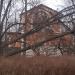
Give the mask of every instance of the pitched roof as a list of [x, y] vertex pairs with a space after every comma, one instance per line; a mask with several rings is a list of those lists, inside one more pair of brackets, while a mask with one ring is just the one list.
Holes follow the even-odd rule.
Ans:
[[[38, 9], [42, 9], [47, 8], [48, 10], [48, 12], [54, 11], [53, 12], [57, 13], [57, 11], [45, 5], [41, 4], [37, 6], [35, 6], [31, 9], [26, 12], [31, 12], [38, 8]], [[20, 14], [22, 15], [26, 13], [24, 12], [22, 13]]]
[[16, 32], [7, 32], [8, 35], [20, 35], [22, 33]]

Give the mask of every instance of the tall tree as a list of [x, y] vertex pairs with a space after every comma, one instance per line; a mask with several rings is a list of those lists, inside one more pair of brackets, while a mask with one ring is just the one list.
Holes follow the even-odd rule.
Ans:
[[[16, 26], [20, 24], [19, 17], [20, 14], [22, 10], [22, 8], [18, 8], [17, 4], [18, 5], [19, 5], [19, 4], [21, 1], [20, 2], [16, 0], [0, 0], [0, 54], [2, 51], [2, 47], [1, 47], [4, 42], [5, 44], [6, 36], [7, 36], [6, 33], [11, 27], [15, 27], [15, 25], [17, 29], [18, 27], [19, 26]], [[12, 29], [11, 29], [12, 31], [14, 30]], [[17, 31], [16, 28], [15, 31]], [[4, 38], [5, 35], [5, 40]], [[18, 2], [19, 3], [17, 3], [17, 2]], [[21, 6], [20, 5], [20, 7], [21, 7]], [[23, 6], [23, 8], [24, 8], [24, 7]]]
[[[1, 38], [2, 32], [3, 32], [3, 25], [4, 25], [4, 22], [7, 15], [10, 6], [11, 6], [12, 0], [9, 0], [7, 5], [5, 11], [4, 11], [4, 0], [2, 0], [0, 1], [0, 47], [2, 43], [2, 38]], [[1, 49], [1, 47], [0, 48]], [[3, 11], [4, 11], [4, 12]]]
[[[15, 29], [15, 31], [17, 31], [19, 30], [19, 26], [20, 24], [24, 25], [20, 22], [20, 14], [25, 11], [26, 13], [27, 9], [27, 5], [29, 2], [29, 0], [27, 4], [27, 0], [19, 0], [21, 1], [17, 0], [0, 0], [0, 54], [2, 51], [2, 45], [7, 42], [5, 41], [6, 39], [7, 34], [5, 33], [9, 31], [7, 30], [14, 31], [13, 27], [17, 26], [15, 27], [18, 28], [18, 30]], [[30, 0], [30, 2], [33, 2], [33, 1]], [[29, 4], [28, 7], [29, 9]], [[4, 38], [5, 35], [5, 40]], [[24, 17], [26, 18], [26, 16]], [[38, 1], [39, 0], [37, 0], [37, 1]], [[32, 4], [33, 3], [31, 3], [31, 4]], [[25, 19], [25, 20], [26, 20], [27, 19]], [[12, 27], [12, 28], [11, 29], [11, 27]]]

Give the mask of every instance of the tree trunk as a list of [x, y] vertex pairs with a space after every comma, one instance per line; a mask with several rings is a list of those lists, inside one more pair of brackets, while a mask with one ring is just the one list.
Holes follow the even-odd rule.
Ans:
[[2, 45], [2, 41], [0, 39], [0, 56], [4, 55], [3, 54], [3, 48], [1, 47]]
[[2, 37], [1, 39], [2, 31], [2, 24], [0, 24], [0, 56], [1, 56], [3, 52], [2, 53], [3, 49], [2, 51], [3, 48], [1, 47], [2, 45]]

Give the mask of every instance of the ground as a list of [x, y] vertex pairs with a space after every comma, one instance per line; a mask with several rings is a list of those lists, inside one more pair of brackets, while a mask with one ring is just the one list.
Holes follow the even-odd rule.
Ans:
[[0, 75], [75, 75], [75, 56], [60, 56], [54, 57], [40, 56], [30, 57], [30, 58], [23, 56], [12, 56], [14, 57], [4, 58], [5, 57], [0, 58]]

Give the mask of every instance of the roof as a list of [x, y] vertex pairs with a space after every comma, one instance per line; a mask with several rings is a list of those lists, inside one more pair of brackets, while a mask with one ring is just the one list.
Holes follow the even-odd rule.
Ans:
[[20, 35], [22, 33], [16, 32], [7, 32], [7, 34], [12, 35], [18, 35], [16, 34]]
[[[37, 6], [36, 6], [26, 12], [30, 12], [38, 8], [42, 9], [44, 7], [50, 10], [51, 12], [51, 10], [55, 12], [56, 14], [57, 12], [57, 11], [45, 5], [41, 4]], [[22, 13], [20, 14], [22, 15], [26, 13], [24, 12]]]

